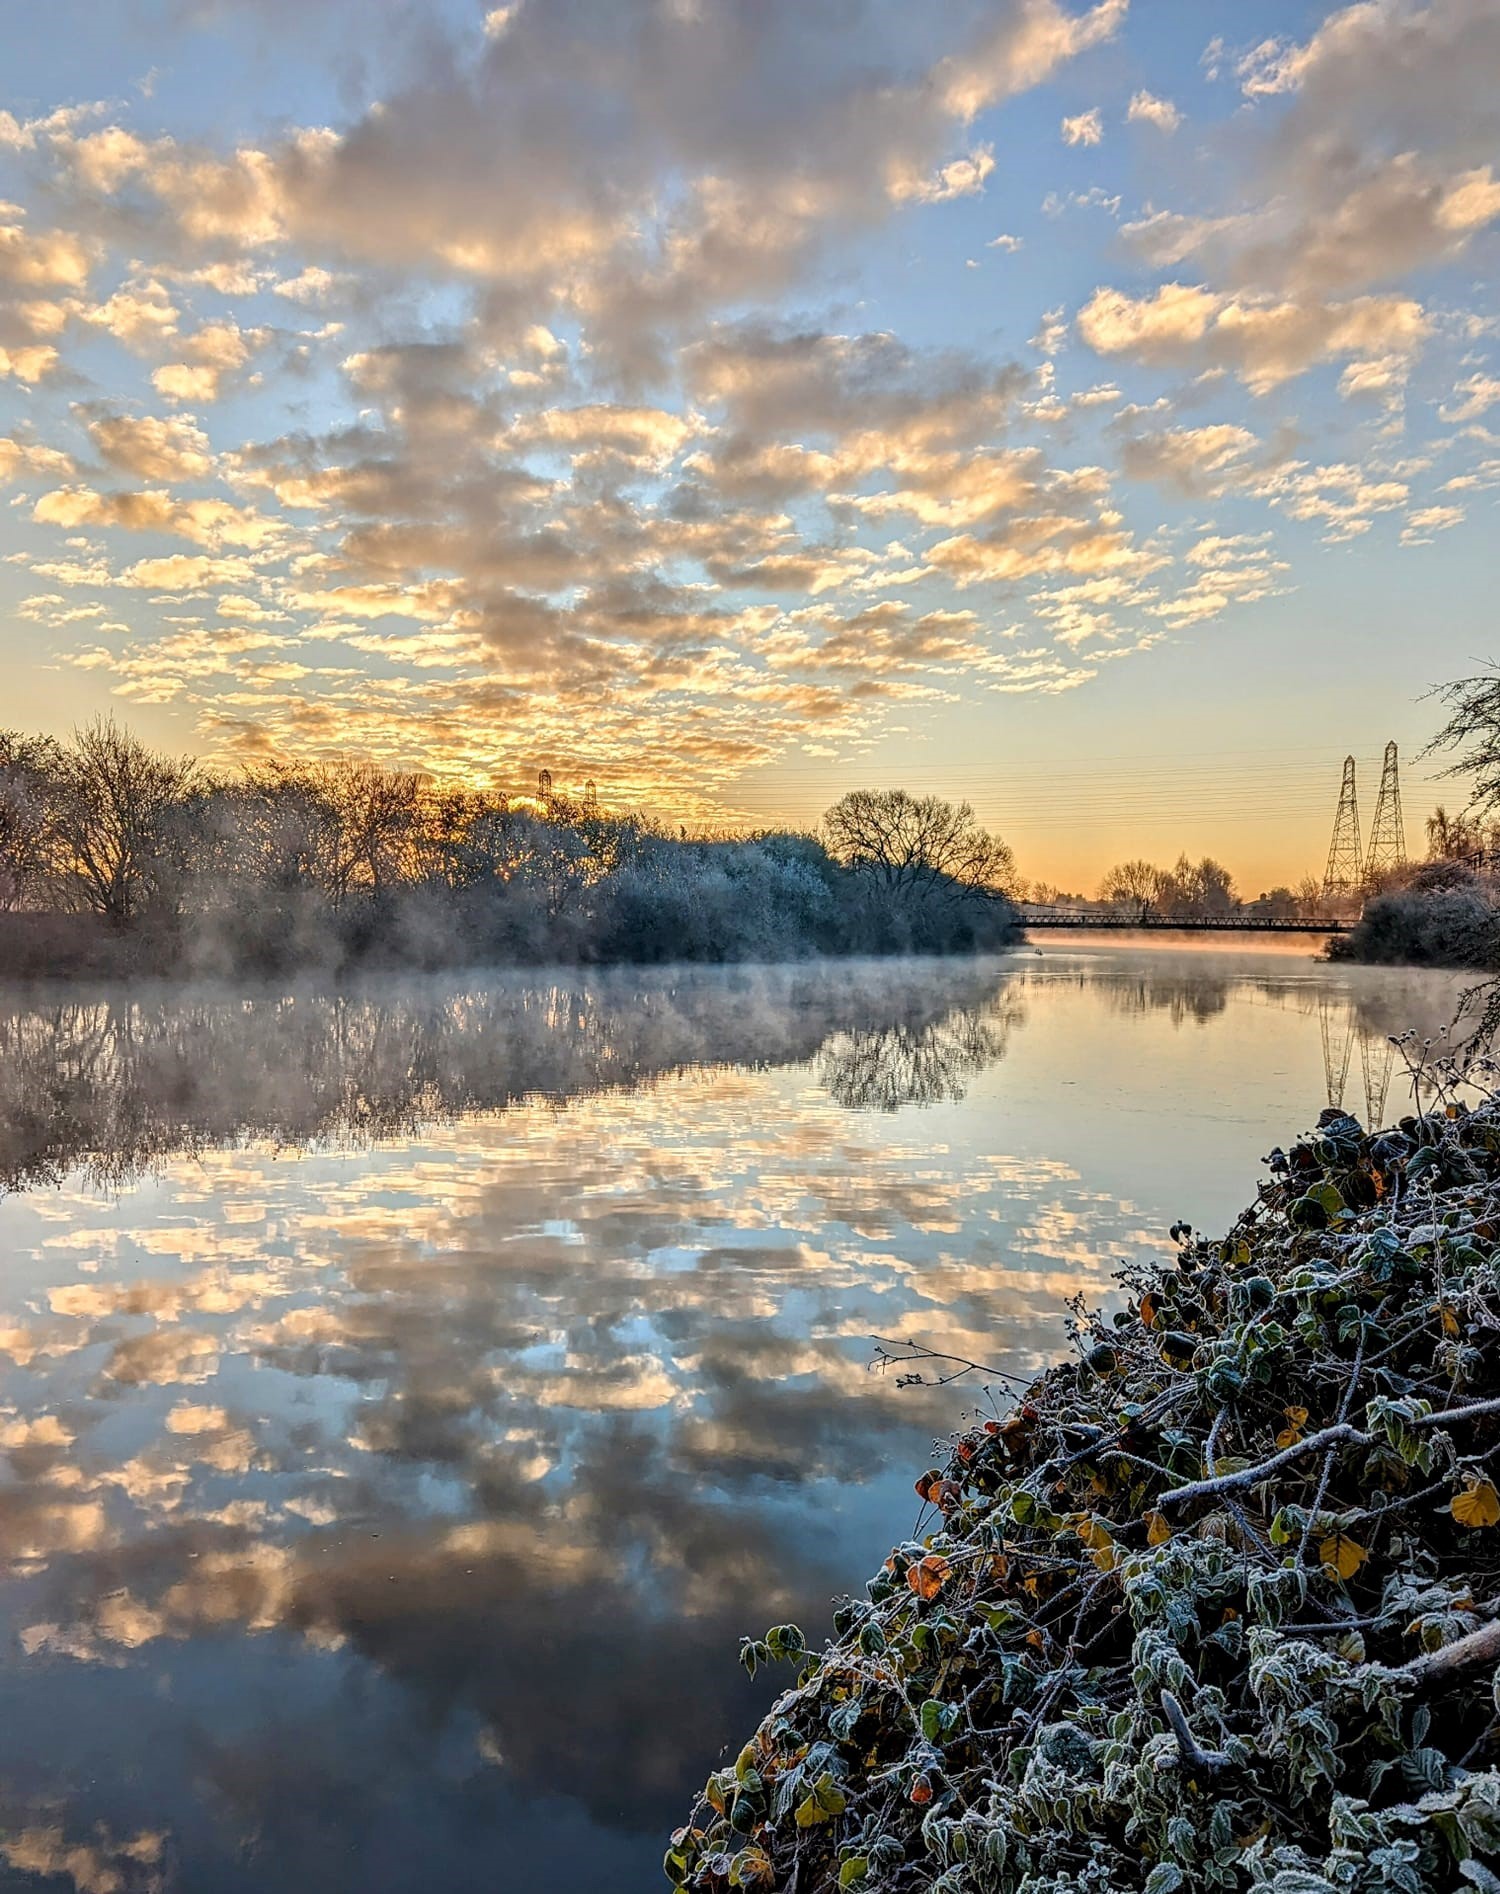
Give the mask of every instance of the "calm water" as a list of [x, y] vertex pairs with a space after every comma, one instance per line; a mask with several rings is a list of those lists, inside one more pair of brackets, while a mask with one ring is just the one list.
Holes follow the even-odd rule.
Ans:
[[1057, 939], [1002, 961], [429, 984], [325, 996], [0, 1005], [0, 1871], [0, 1888], [195, 1894], [657, 1889], [662, 1841], [723, 1745], [738, 1744], [774, 1685], [746, 1683], [735, 1662], [738, 1635], [787, 1616], [821, 1632], [833, 1593], [859, 1585], [914, 1518], [913, 1476], [977, 1392], [903, 1390], [868, 1371], [872, 1335], [919, 1338], [1019, 1372], [1059, 1350], [1064, 1297], [1109, 1298], [1115, 1261], [1161, 1249], [1175, 1217], [1216, 1228], [1249, 1198], [1261, 1154], [1312, 1122], [1332, 1088], [1351, 1109], [1402, 1105], [1381, 1036], [1446, 1019], [1456, 985], [1444, 976], [1325, 968], [1302, 942], [1254, 952]]

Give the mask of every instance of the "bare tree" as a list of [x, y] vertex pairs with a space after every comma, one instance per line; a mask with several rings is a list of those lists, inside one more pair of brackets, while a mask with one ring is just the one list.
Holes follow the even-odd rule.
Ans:
[[248, 770], [242, 785], [250, 850], [263, 879], [280, 889], [313, 888], [336, 908], [354, 891], [377, 892], [416, 877], [421, 867], [422, 779], [413, 773], [386, 771], [365, 762], [345, 761], [305, 764], [276, 761]]
[[1297, 912], [1304, 916], [1322, 916], [1324, 909], [1324, 890], [1321, 876], [1309, 873], [1298, 880], [1294, 891], [1297, 901]]
[[55, 836], [61, 751], [55, 742], [10, 731], [0, 733], [0, 910], [11, 910], [35, 898], [45, 884]]
[[1227, 915], [1240, 905], [1230, 872], [1210, 856], [1193, 863], [1183, 854], [1169, 875], [1165, 905], [1169, 911], [1184, 918], [1207, 918]]
[[1426, 826], [1429, 859], [1435, 861], [1457, 861], [1482, 857], [1493, 844], [1494, 829], [1476, 817], [1463, 813], [1451, 815], [1440, 804], [1427, 819]]
[[967, 801], [956, 805], [934, 796], [915, 798], [902, 790], [850, 792], [826, 813], [823, 825], [831, 853], [847, 866], [866, 873], [896, 900], [958, 899], [969, 893], [1004, 894], [1015, 884], [1014, 856], [1008, 845], [979, 826]]
[[1162, 904], [1164, 891], [1168, 878], [1161, 869], [1141, 858], [1115, 865], [1104, 877], [1099, 887], [1099, 899], [1123, 912], [1142, 918]]
[[194, 781], [197, 766], [192, 759], [173, 759], [154, 751], [110, 720], [97, 719], [76, 734], [59, 762], [56, 832], [59, 876], [76, 901], [122, 927], [136, 918], [160, 881], [171, 817]]
[[1481, 818], [1500, 812], [1500, 667], [1491, 665], [1482, 674], [1452, 681], [1434, 693], [1449, 707], [1449, 717], [1422, 753], [1426, 757], [1441, 749], [1456, 752], [1454, 760], [1441, 773], [1450, 777], [1469, 777], [1472, 795], [1463, 815]]

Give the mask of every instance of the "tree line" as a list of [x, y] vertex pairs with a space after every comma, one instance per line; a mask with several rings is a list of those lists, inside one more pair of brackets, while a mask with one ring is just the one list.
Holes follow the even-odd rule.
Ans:
[[1015, 932], [1011, 850], [977, 823], [969, 806], [894, 790], [852, 792], [827, 812], [820, 831], [694, 836], [651, 815], [560, 795], [528, 796], [451, 784], [357, 760], [267, 760], [227, 772], [161, 753], [112, 720], [97, 720], [67, 740], [0, 733], [0, 972], [189, 968], [201, 972], [506, 963], [775, 959], [820, 954], [970, 951], [1000, 944]]
[[1067, 896], [1041, 885], [1032, 890], [1032, 900], [1107, 909], [1123, 918], [1201, 920], [1246, 913], [1270, 919], [1290, 919], [1323, 913], [1322, 887], [1316, 877], [1306, 876], [1295, 886], [1278, 885], [1249, 899], [1239, 894], [1230, 871], [1210, 855], [1193, 862], [1185, 853], [1169, 869], [1140, 858], [1116, 864], [1102, 877], [1094, 896]]

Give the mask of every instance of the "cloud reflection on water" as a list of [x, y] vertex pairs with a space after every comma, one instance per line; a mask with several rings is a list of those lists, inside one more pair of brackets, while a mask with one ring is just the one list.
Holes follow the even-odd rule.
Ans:
[[[784, 1615], [812, 1624], [906, 1523], [910, 1469], [957, 1416], [953, 1392], [899, 1389], [867, 1371], [870, 1335], [925, 1337], [1022, 1371], [1056, 1351], [1065, 1296], [1106, 1297], [1115, 1258], [1163, 1243], [1164, 1206], [1138, 1207], [1092, 1174], [1076, 1106], [1018, 1068], [1029, 1042], [1084, 1049], [1116, 1022], [1161, 1016], [1209, 1033], [1266, 1007], [1311, 1045], [1330, 978], [1093, 958], [1071, 962], [789, 970], [393, 991], [340, 999], [65, 1004], [4, 1014], [5, 1164], [30, 1189], [0, 1205], [13, 1276], [0, 1308], [0, 1537], [12, 1658], [0, 1670], [0, 1825], [13, 1884], [54, 1876], [88, 1894], [149, 1889], [480, 1887], [517, 1884], [653, 1886], [657, 1842], [689, 1784], [762, 1699], [731, 1663], [738, 1634]], [[1336, 988], [1355, 1031], [1411, 996]], [[1015, 1090], [1036, 1122], [1007, 1119], [1007, 1057]]]

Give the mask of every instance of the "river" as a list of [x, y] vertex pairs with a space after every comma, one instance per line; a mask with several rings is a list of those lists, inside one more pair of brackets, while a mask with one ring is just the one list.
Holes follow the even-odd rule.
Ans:
[[1459, 986], [1448, 975], [1324, 966], [1307, 940], [1108, 942], [1057, 936], [993, 961], [451, 979], [329, 995], [57, 996], [0, 1003], [0, 1888], [103, 1894], [385, 1894], [658, 1889], [663, 1842], [724, 1745], [738, 1746], [778, 1682], [737, 1669], [738, 1636], [792, 1617], [820, 1636], [835, 1593], [858, 1587], [915, 1518], [912, 1478], [985, 1384], [910, 1387], [870, 1370], [873, 1336], [920, 1341], [1022, 1375], [1064, 1349], [1067, 1298], [1109, 1303], [1118, 1261], [1166, 1251], [1174, 1219], [1217, 1230], [1251, 1197], [1262, 1154], [1309, 1126], [1328, 1100], [1399, 1116], [1405, 1081], [1385, 1035], [1442, 1026]]

